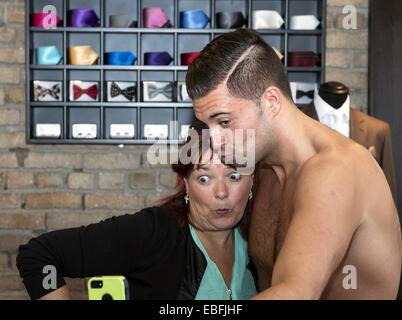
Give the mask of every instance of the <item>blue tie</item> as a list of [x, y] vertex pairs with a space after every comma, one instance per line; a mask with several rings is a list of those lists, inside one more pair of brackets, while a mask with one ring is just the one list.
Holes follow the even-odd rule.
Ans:
[[132, 65], [137, 59], [137, 58], [132, 52], [128, 51], [125, 51], [121, 52], [113, 52], [105, 53], [105, 64], [110, 65]]
[[35, 56], [36, 64], [43, 65], [57, 65], [62, 59], [62, 55], [59, 50], [56, 46], [46, 46], [44, 47], [39, 47], [35, 49]]
[[184, 11], [180, 12], [180, 27], [183, 28], [196, 29], [194, 28], [200, 29], [205, 28], [209, 22], [209, 17], [201, 10], [187, 10], [189, 11]]

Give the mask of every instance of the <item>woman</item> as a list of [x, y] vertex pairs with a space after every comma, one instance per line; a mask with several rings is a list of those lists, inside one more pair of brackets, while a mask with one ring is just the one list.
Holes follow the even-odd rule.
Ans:
[[[252, 197], [252, 175], [240, 175], [234, 167], [223, 165], [209, 147], [205, 148], [205, 135], [201, 136], [202, 129], [206, 129], [202, 123], [197, 122], [191, 127], [197, 139], [188, 138], [184, 146], [192, 148], [182, 148], [181, 156], [188, 156], [192, 160], [188, 165], [180, 161], [172, 168], [177, 174], [177, 192], [172, 196], [162, 201], [160, 206], [147, 208], [137, 213], [114, 217], [92, 225], [47, 233], [31, 240], [25, 245], [20, 246], [17, 261], [17, 266], [31, 299], [70, 299], [70, 294], [63, 277], [80, 278], [103, 275], [123, 275], [129, 281], [130, 299], [247, 299], [256, 293], [254, 280], [248, 266], [247, 244], [241, 235], [238, 227], [243, 217], [248, 202]], [[43, 268], [48, 265], [55, 266], [57, 273], [57, 288], [48, 290], [43, 287]]]

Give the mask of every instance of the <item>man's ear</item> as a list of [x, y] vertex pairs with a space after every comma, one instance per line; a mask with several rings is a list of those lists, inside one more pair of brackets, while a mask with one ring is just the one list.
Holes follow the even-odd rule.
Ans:
[[276, 87], [272, 86], [267, 88], [264, 92], [261, 100], [262, 104], [262, 106], [265, 110], [265, 112], [271, 117], [269, 118], [273, 118], [277, 117], [280, 113], [282, 108], [283, 98], [282, 92]]

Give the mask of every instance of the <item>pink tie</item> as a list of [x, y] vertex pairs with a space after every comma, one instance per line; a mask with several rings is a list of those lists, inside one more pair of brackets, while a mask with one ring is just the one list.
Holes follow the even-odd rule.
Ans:
[[143, 19], [144, 23], [143, 24], [145, 28], [167, 28], [172, 27], [172, 25], [164, 10], [159, 7], [151, 7], [147, 8], [143, 8]]

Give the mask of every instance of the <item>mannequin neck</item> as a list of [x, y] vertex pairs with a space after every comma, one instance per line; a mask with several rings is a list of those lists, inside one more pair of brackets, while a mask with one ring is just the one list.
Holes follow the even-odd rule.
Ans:
[[335, 109], [339, 109], [344, 104], [348, 97], [348, 94], [337, 94], [325, 92], [320, 90], [319, 92], [319, 96], [327, 103]]

